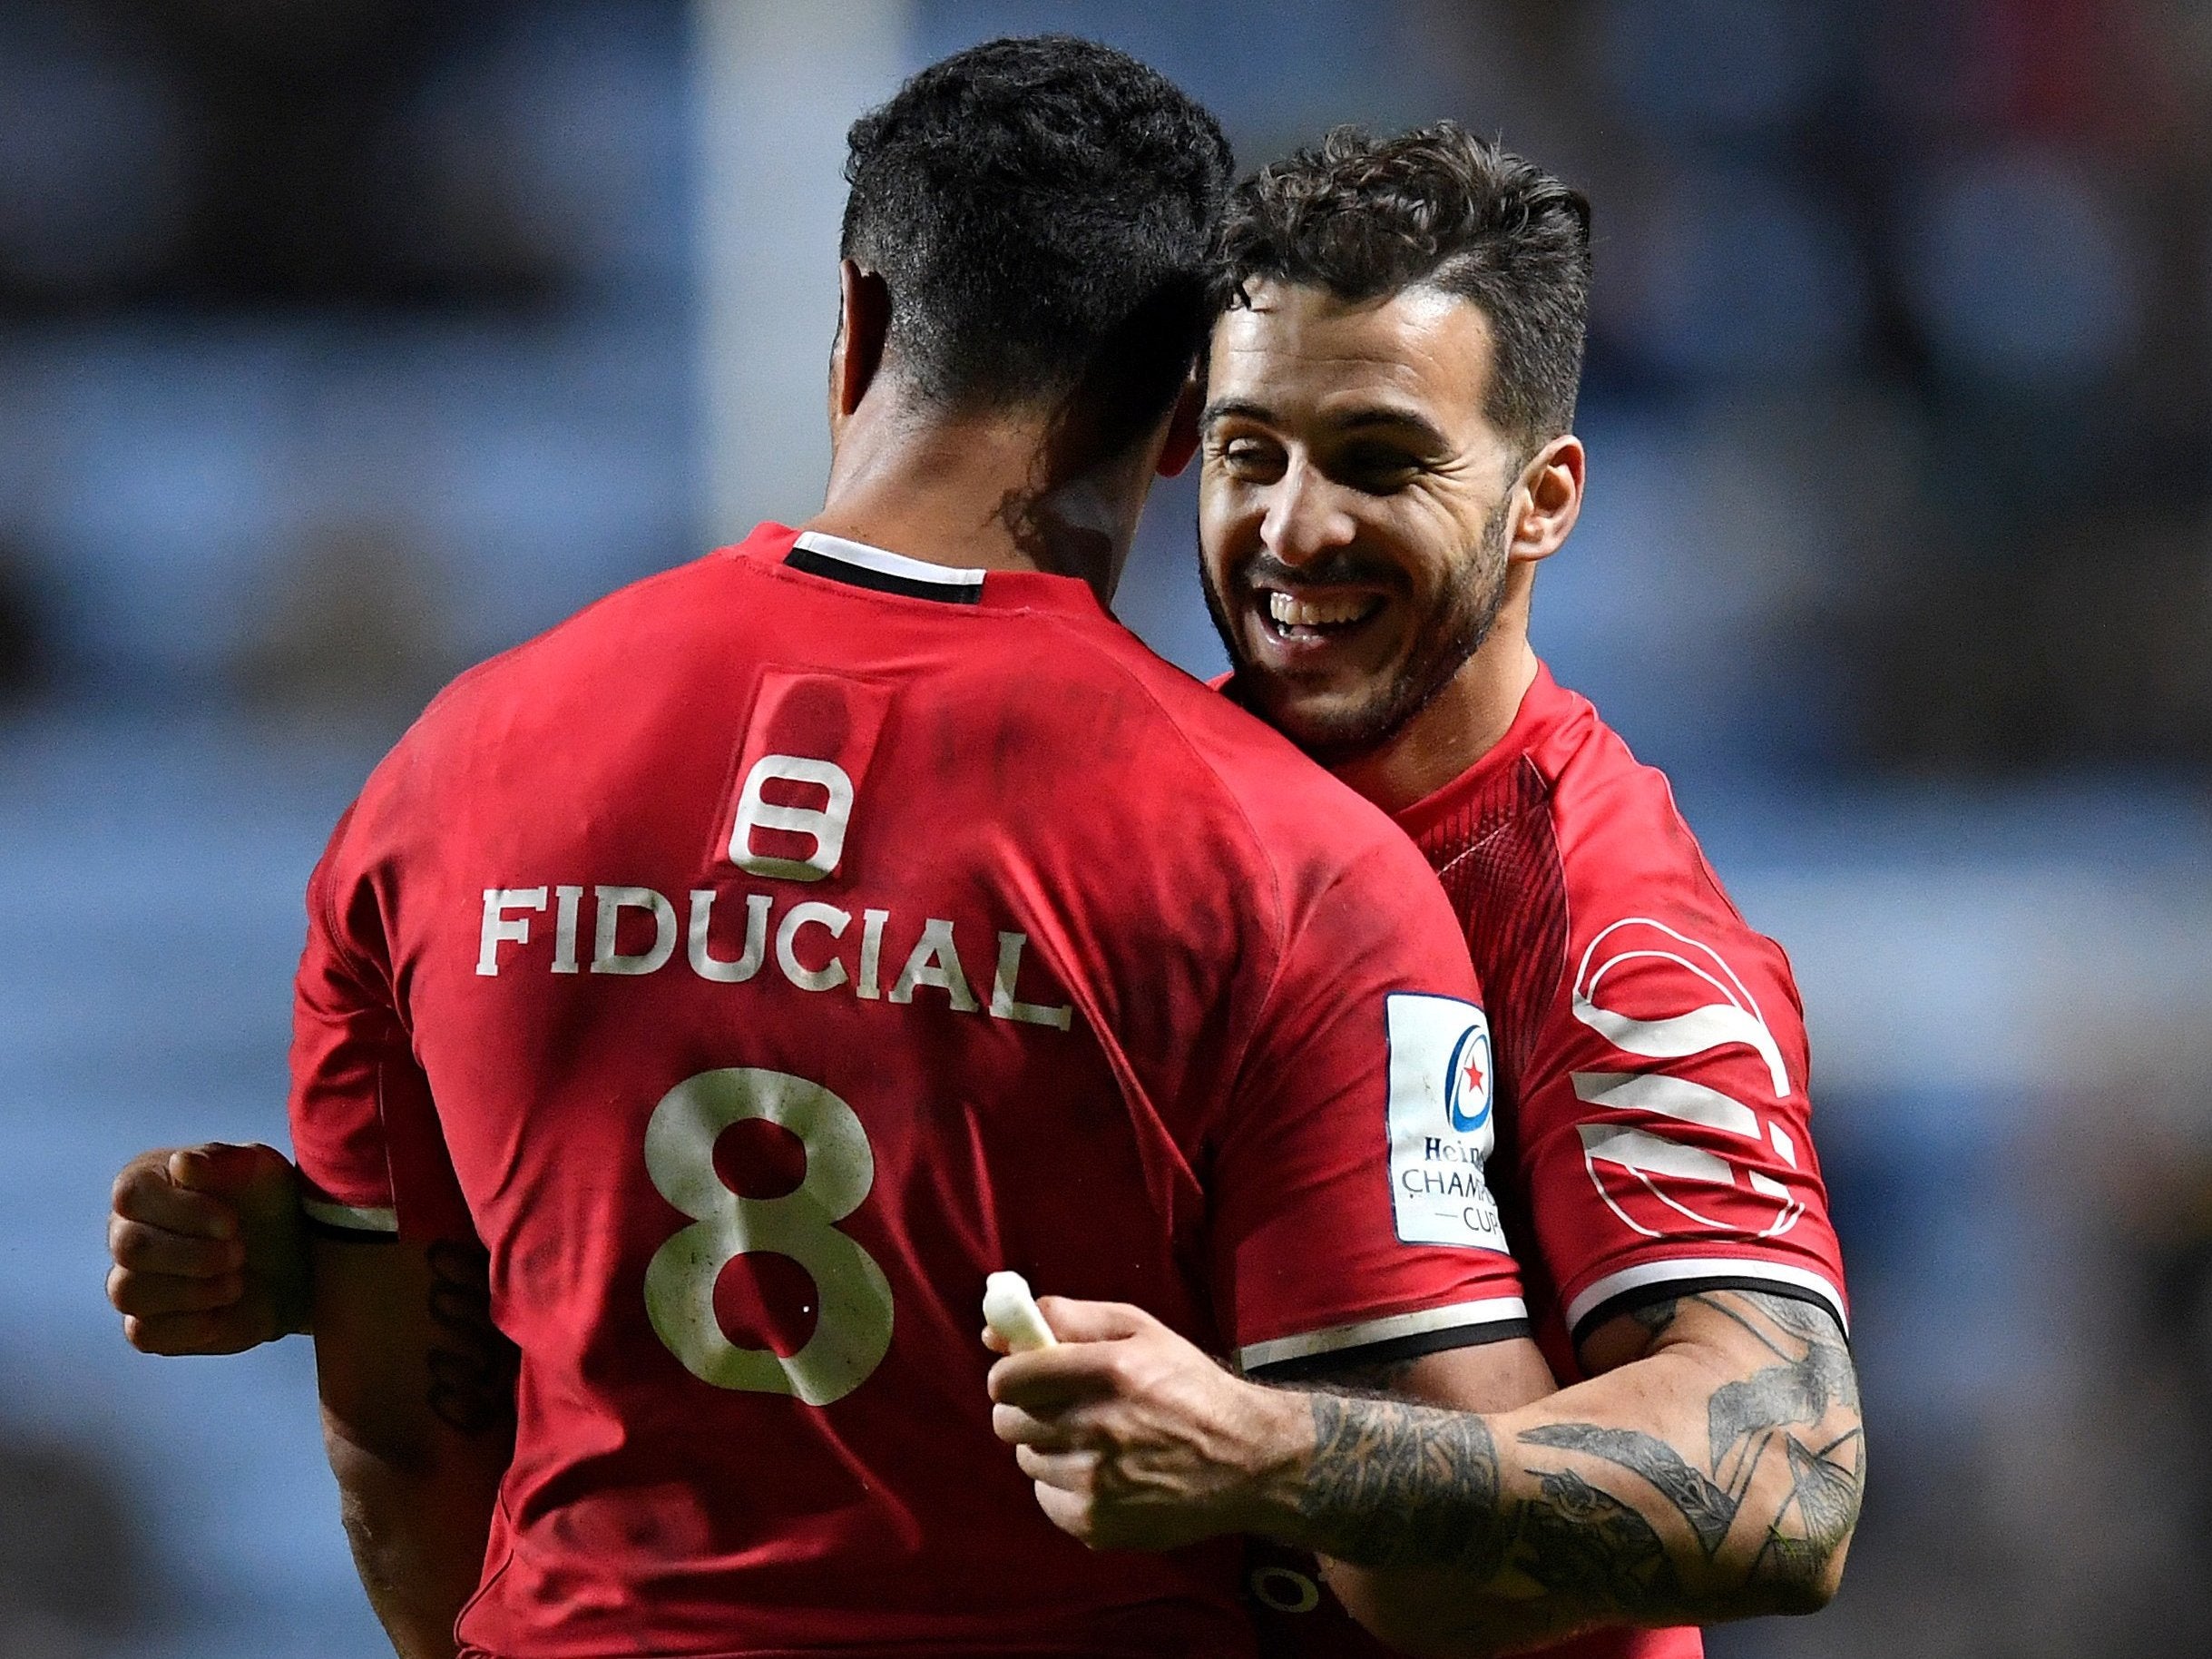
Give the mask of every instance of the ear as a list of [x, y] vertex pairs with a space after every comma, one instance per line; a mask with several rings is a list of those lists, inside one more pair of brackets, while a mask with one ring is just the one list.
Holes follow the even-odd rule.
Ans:
[[1202, 403], [1202, 388], [1195, 373], [1185, 381], [1170, 415], [1166, 436], [1155, 469], [1161, 477], [1179, 476], [1195, 455], [1199, 440], [1198, 421]]
[[840, 326], [832, 360], [831, 409], [833, 423], [850, 416], [858, 407], [880, 370], [890, 323], [890, 293], [884, 279], [847, 259], [840, 261]]
[[1558, 549], [1578, 521], [1584, 489], [1586, 454], [1578, 437], [1569, 434], [1553, 438], [1525, 466], [1515, 487], [1521, 501], [1507, 554], [1510, 559], [1532, 564], [1549, 556]]

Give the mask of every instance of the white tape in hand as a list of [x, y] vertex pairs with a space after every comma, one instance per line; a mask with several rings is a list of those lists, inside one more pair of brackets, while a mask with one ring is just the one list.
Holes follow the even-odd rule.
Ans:
[[1012, 1271], [1000, 1271], [988, 1274], [983, 1302], [984, 1316], [989, 1328], [1017, 1352], [1056, 1345], [1056, 1340], [1022, 1274]]

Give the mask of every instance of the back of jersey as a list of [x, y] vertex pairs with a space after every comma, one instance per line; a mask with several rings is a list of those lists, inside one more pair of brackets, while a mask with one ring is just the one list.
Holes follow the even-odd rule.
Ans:
[[1481, 1019], [1453, 921], [1414, 851], [1380, 818], [1232, 710], [1145, 654], [1070, 580], [954, 572], [771, 527], [739, 549], [638, 585], [456, 684], [378, 770], [318, 870], [295, 1057], [294, 1136], [326, 1221], [430, 1235], [472, 1228], [491, 1250], [494, 1319], [523, 1351], [518, 1432], [482, 1590], [459, 1626], [469, 1649], [504, 1656], [917, 1652], [1237, 1653], [1248, 1642], [1234, 1604], [1235, 1549], [1097, 1556], [1051, 1528], [989, 1421], [978, 1308], [984, 1274], [1013, 1266], [1045, 1291], [1137, 1302], [1207, 1346], [1264, 1360], [1446, 1329], [1492, 1335], [1521, 1314], [1484, 1194], [1453, 1235], [1411, 1229], [1388, 1173], [1400, 1095], [1462, 1123], [1445, 1050]]

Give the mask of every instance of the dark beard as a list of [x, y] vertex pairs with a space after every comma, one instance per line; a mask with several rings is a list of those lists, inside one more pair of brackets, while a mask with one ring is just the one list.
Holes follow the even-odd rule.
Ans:
[[[1473, 555], [1461, 561], [1438, 608], [1418, 632], [1412, 650], [1386, 689], [1351, 714], [1332, 722], [1326, 731], [1284, 733], [1324, 767], [1337, 767], [1371, 752], [1391, 741], [1443, 691], [1487, 638], [1503, 605], [1510, 496], [1487, 519]], [[1201, 564], [1201, 584], [1210, 617], [1236, 671], [1227, 690], [1234, 700], [1275, 725], [1262, 700], [1252, 695], [1251, 669], [1241, 652], [1225, 605]]]

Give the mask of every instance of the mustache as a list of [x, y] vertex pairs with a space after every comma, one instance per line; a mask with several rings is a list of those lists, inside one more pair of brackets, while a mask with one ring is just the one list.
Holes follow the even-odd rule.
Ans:
[[1395, 592], [1405, 587], [1405, 574], [1394, 565], [1346, 549], [1319, 561], [1294, 568], [1265, 553], [1255, 555], [1239, 572], [1239, 580], [1248, 589], [1265, 586], [1294, 593], [1302, 589], [1346, 586], [1367, 586]]

